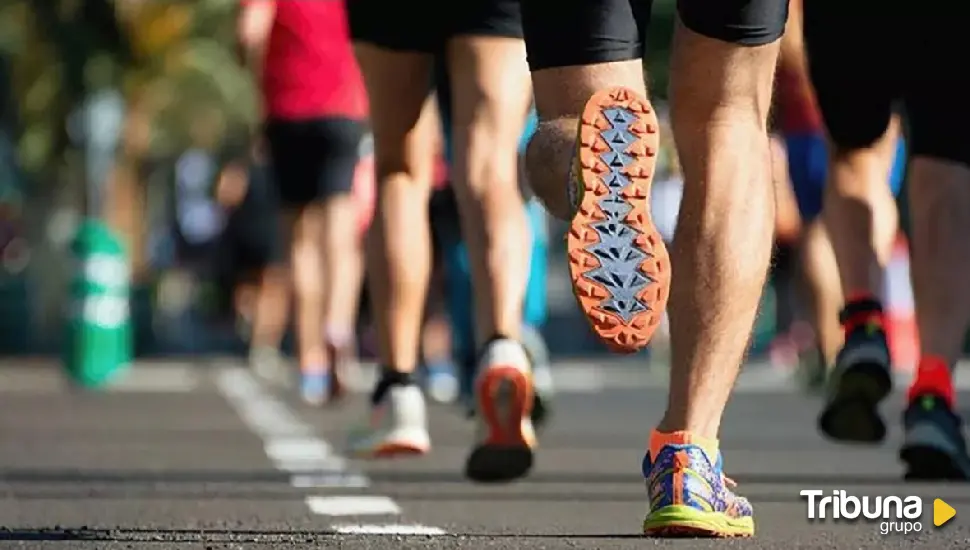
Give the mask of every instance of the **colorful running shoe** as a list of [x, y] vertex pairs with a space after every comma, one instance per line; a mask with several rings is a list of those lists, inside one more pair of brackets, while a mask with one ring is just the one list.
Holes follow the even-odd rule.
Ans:
[[662, 447], [653, 461], [649, 454], [644, 458], [643, 467], [649, 498], [649, 512], [643, 523], [643, 530], [646, 535], [660, 537], [749, 537], [754, 535], [753, 509], [748, 501], [732, 492], [733, 482], [723, 475], [721, 455], [712, 465], [706, 452], [699, 446], [687, 444], [669, 444]]
[[574, 293], [594, 331], [611, 350], [622, 353], [633, 353], [645, 347], [659, 324], [668, 299], [670, 283], [670, 261], [665, 245], [649, 214], [650, 188], [659, 147], [658, 123], [650, 103], [628, 88], [613, 88], [595, 93], [585, 107], [578, 132], [577, 151], [569, 188], [575, 210], [567, 237], [568, 258]]
[[819, 419], [819, 429], [826, 436], [836, 441], [862, 443], [878, 443], [886, 437], [886, 426], [879, 413], [879, 404], [892, 390], [891, 364], [882, 308], [878, 301], [867, 299], [850, 301], [841, 314], [841, 320], [846, 334], [844, 346], [836, 358], [836, 364], [830, 376], [827, 403]]
[[422, 455], [429, 452], [431, 446], [427, 423], [426, 405], [421, 388], [414, 383], [389, 385], [383, 388], [379, 388], [368, 404], [368, 416], [364, 426], [351, 432], [348, 444], [348, 455], [358, 458], [388, 458], [405, 456]]
[[487, 345], [481, 359], [476, 382], [476, 420], [478, 424], [477, 443], [466, 461], [465, 474], [470, 479], [481, 482], [496, 482], [509, 481], [525, 476], [532, 468], [537, 443], [530, 414], [533, 406], [534, 391], [529, 357], [521, 344], [510, 339], [495, 339]]
[[904, 441], [899, 456], [906, 465], [905, 479], [910, 480], [948, 480], [965, 481], [970, 480], [970, 459], [960, 417], [955, 411], [955, 395], [950, 368], [946, 360], [931, 355], [920, 359], [916, 375], [907, 395], [908, 406], [903, 415]]

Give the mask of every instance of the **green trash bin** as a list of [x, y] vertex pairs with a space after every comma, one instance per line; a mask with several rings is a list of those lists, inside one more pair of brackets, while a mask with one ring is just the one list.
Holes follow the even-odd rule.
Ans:
[[132, 355], [132, 333], [130, 311], [130, 274], [124, 246], [112, 230], [99, 220], [88, 219], [80, 227], [71, 248], [77, 266], [70, 290], [70, 302], [64, 352], [64, 366], [69, 378], [78, 385], [88, 388], [99, 388], [107, 385], [130, 367]]

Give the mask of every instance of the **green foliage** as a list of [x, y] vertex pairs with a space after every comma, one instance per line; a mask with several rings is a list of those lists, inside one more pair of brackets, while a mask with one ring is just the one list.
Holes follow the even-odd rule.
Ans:
[[37, 173], [61, 161], [68, 145], [65, 138], [66, 117], [91, 91], [107, 87], [121, 87], [131, 107], [140, 109], [139, 118], [146, 118], [152, 134], [146, 155], [161, 156], [188, 145], [193, 138], [192, 126], [202, 113], [219, 129], [253, 122], [255, 95], [248, 73], [235, 61], [234, 27], [237, 4], [234, 0], [62, 0], [38, 2], [31, 0], [6, 0], [0, 3], [0, 54], [12, 60], [19, 127], [18, 146], [20, 159], [26, 171]]

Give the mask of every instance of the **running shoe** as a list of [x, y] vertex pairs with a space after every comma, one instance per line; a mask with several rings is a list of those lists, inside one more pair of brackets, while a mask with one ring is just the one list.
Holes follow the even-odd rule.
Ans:
[[819, 429], [826, 436], [836, 441], [862, 443], [878, 443], [886, 437], [886, 427], [878, 409], [880, 403], [892, 390], [891, 364], [881, 305], [876, 300], [863, 300], [849, 303], [840, 315], [846, 334], [845, 343], [837, 357], [835, 366], [830, 376], [826, 406], [819, 418]]
[[329, 370], [305, 370], [300, 373], [300, 395], [303, 402], [310, 406], [317, 407], [322, 406], [327, 403], [331, 392], [331, 379]]
[[649, 497], [649, 511], [643, 523], [643, 530], [646, 535], [660, 537], [749, 537], [754, 535], [753, 508], [747, 500], [733, 493], [734, 483], [723, 475], [721, 455], [712, 465], [706, 452], [698, 446], [687, 444], [668, 444], [661, 448], [654, 460], [648, 454], [642, 463]]
[[797, 378], [801, 386], [806, 392], [814, 394], [824, 394], [827, 373], [827, 369], [822, 351], [820, 347], [816, 346], [802, 351], [798, 354]]
[[650, 189], [659, 147], [658, 123], [650, 103], [635, 92], [625, 88], [613, 88], [595, 93], [585, 107], [578, 130], [577, 151], [568, 188], [575, 211], [567, 235], [569, 266], [574, 293], [593, 330], [612, 352], [633, 353], [645, 348], [660, 322], [668, 299], [670, 283], [670, 260], [664, 243], [649, 213]]
[[455, 366], [449, 361], [437, 361], [426, 364], [424, 370], [424, 380], [425, 392], [433, 401], [444, 404], [452, 403], [458, 399], [459, 391], [459, 381], [456, 372]]
[[534, 390], [534, 400], [531, 415], [532, 421], [536, 430], [541, 430], [548, 420], [552, 413], [552, 405], [554, 390], [554, 384], [548, 347], [544, 338], [539, 330], [534, 327], [528, 325], [523, 328], [522, 335], [522, 343], [528, 355], [532, 371]]
[[250, 350], [248, 360], [250, 368], [257, 377], [267, 382], [286, 388], [292, 386], [291, 372], [289, 371], [282, 355], [278, 349], [267, 346], [255, 346]]
[[904, 442], [899, 455], [907, 468], [905, 475], [906, 480], [970, 480], [970, 459], [963, 433], [961, 420], [942, 397], [930, 393], [913, 396], [903, 416], [904, 432]]
[[534, 393], [531, 369], [528, 356], [521, 344], [512, 340], [501, 338], [487, 344], [481, 359], [475, 388], [476, 398], [477, 443], [466, 460], [465, 473], [468, 478], [481, 482], [494, 482], [509, 481], [525, 476], [531, 469], [537, 444], [530, 413], [533, 406]]
[[380, 386], [368, 405], [367, 418], [363, 426], [351, 432], [348, 443], [348, 455], [358, 458], [386, 458], [427, 454], [431, 447], [424, 396], [420, 387], [413, 383], [388, 385], [382, 389]]

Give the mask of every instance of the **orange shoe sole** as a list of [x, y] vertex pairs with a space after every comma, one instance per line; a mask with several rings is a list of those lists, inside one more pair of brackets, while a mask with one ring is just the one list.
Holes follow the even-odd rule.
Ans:
[[659, 144], [658, 121], [650, 103], [628, 88], [613, 88], [595, 93], [585, 106], [578, 133], [575, 173], [578, 195], [577, 208], [567, 235], [569, 265], [574, 293], [593, 330], [612, 352], [633, 353], [645, 348], [659, 324], [668, 300], [671, 276], [669, 255], [649, 213], [650, 190]]
[[[476, 389], [479, 411], [488, 431], [486, 439], [474, 448], [466, 463], [466, 476], [473, 480], [483, 482], [494, 482], [509, 481], [526, 475], [533, 465], [535, 441], [534, 434], [524, 430], [523, 419], [530, 418], [534, 395], [534, 390], [531, 378], [528, 374], [514, 367], [492, 366], [478, 379]], [[499, 403], [506, 405], [501, 411]]]
[[389, 442], [377, 448], [371, 453], [370, 457], [379, 459], [400, 458], [426, 455], [430, 450], [429, 448], [412, 444], [400, 442]]

